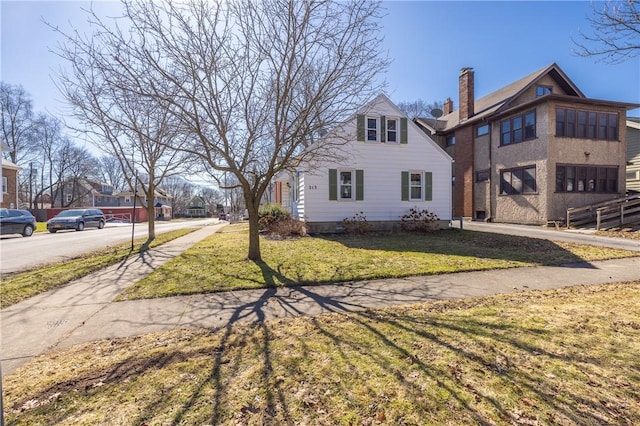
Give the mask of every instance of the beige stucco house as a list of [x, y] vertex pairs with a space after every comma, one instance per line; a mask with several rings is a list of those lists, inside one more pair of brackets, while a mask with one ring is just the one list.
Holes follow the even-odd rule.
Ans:
[[555, 62], [476, 101], [474, 90], [474, 69], [462, 68], [459, 78], [459, 107], [456, 111], [450, 98], [445, 104], [444, 113], [438, 120], [419, 118], [415, 121], [442, 146], [455, 159], [453, 175], [453, 215], [467, 218], [500, 222], [540, 224], [561, 220], [566, 217], [566, 209], [618, 198], [625, 194], [625, 183], [627, 147], [626, 134], [626, 111], [639, 106], [634, 104], [587, 98]]

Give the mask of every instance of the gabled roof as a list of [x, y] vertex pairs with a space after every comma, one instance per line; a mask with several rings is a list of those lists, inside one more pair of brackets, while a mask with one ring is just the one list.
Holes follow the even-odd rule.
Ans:
[[[496, 114], [508, 109], [513, 101], [528, 89], [533, 86], [543, 77], [549, 75], [562, 87], [567, 96], [582, 98], [586, 97], [560, 68], [557, 64], [553, 63], [530, 74], [481, 98], [477, 99], [474, 104], [474, 115], [463, 123], [460, 122], [458, 109], [437, 119], [437, 131], [446, 131], [451, 130], [460, 125], [478, 121], [491, 115]], [[417, 120], [421, 125], [425, 125], [429, 128], [435, 130], [435, 120], [427, 118], [418, 118]]]
[[1, 159], [2, 163], [2, 167], [3, 169], [20, 170], [20, 167], [14, 163], [4, 158]]

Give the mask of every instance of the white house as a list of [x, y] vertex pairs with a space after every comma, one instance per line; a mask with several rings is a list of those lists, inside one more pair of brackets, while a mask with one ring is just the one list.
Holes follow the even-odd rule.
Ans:
[[334, 232], [340, 229], [344, 219], [350, 219], [361, 212], [375, 229], [399, 229], [401, 217], [414, 208], [435, 213], [441, 221], [441, 226], [446, 227], [451, 219], [452, 191], [451, 172], [452, 158], [430, 138], [384, 95], [379, 95], [342, 126], [327, 134], [324, 138], [336, 138], [338, 134], [347, 136], [346, 142], [339, 148], [340, 160], [317, 162], [310, 170], [297, 172], [290, 176], [282, 176], [274, 181], [272, 200], [289, 209], [294, 217], [304, 222], [309, 232]]

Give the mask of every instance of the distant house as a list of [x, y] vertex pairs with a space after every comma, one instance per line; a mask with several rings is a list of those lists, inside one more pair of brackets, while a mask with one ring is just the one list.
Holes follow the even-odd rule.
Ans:
[[452, 101], [448, 99], [444, 107], [444, 115], [437, 119], [419, 118], [415, 121], [455, 159], [453, 178], [453, 215], [474, 219], [516, 223], [543, 224], [565, 218], [567, 209], [619, 198], [625, 194], [626, 148], [626, 111], [640, 106], [628, 103], [587, 98], [560, 68], [557, 64], [551, 64], [482, 98], [475, 99], [473, 68], [463, 68], [459, 76], [459, 108], [454, 110]]
[[54, 207], [71, 208], [96, 207], [97, 208], [113, 205], [117, 202], [117, 197], [114, 195], [113, 186], [109, 184], [85, 178], [71, 178], [59, 185], [54, 193], [54, 198], [52, 201]]
[[626, 187], [628, 191], [633, 191], [640, 192], [640, 118], [633, 118], [629, 117], [626, 122], [627, 132], [627, 155], [626, 178]]
[[[165, 191], [160, 188], [156, 188], [154, 195], [154, 200], [151, 200], [155, 209], [155, 217], [159, 219], [168, 219], [172, 217], [171, 196]], [[112, 205], [103, 207], [133, 207], [134, 203], [134, 193], [131, 191], [123, 191], [114, 195], [115, 203]], [[138, 199], [135, 204], [139, 207], [146, 206], [149, 201], [145, 195], [143, 189], [139, 188], [137, 192]], [[141, 206], [138, 200], [142, 200], [142, 204]]]
[[0, 207], [5, 208], [19, 208], [18, 193], [18, 189], [17, 184], [20, 167], [13, 163], [3, 158], [2, 158], [0, 170], [1, 170], [2, 180], [1, 184], [2, 186], [2, 190], [0, 196]]
[[[272, 184], [271, 199], [289, 209], [294, 217], [304, 222], [309, 232], [334, 232], [340, 229], [343, 219], [350, 219], [361, 213], [375, 229], [398, 229], [402, 216], [409, 213], [410, 209], [427, 210], [437, 215], [443, 227], [448, 225], [451, 218], [451, 157], [429, 137], [384, 95], [380, 95], [340, 127], [339, 132], [349, 137], [339, 149], [340, 160], [325, 160], [292, 174], [281, 174]], [[336, 139], [338, 128], [323, 137]]]
[[200, 196], [194, 196], [191, 200], [187, 209], [187, 217], [206, 217], [208, 210], [208, 206], [204, 199]]

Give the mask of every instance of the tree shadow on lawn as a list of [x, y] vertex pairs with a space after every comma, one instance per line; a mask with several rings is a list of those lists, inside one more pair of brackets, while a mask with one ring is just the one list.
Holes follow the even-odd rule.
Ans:
[[463, 230], [442, 230], [431, 233], [397, 233], [363, 234], [359, 235], [343, 234], [316, 235], [316, 238], [321, 238], [341, 244], [349, 248], [367, 250], [381, 250], [395, 252], [411, 252], [471, 257], [530, 263], [531, 262], [546, 266], [566, 266], [586, 268], [594, 268], [586, 260], [559, 245], [555, 242], [543, 239]]
[[[569, 351], [563, 341], [548, 345], [555, 338], [552, 331], [511, 321], [495, 321], [495, 313], [490, 309], [465, 316], [465, 309], [476, 307], [473, 302], [458, 301], [429, 305], [415, 305], [394, 310], [361, 311], [302, 319], [299, 327], [287, 328], [288, 322], [267, 321], [266, 306], [276, 295], [275, 289], [266, 289], [258, 299], [237, 308], [227, 325], [211, 332], [212, 342], [208, 347], [171, 348], [150, 358], [141, 359], [135, 355], [105, 371], [91, 370], [87, 376], [51, 388], [37, 395], [27, 395], [25, 399], [46, 400], [47, 396], [61, 391], [69, 395], [92, 395], [98, 401], [114, 385], [133, 378], [143, 385], [144, 376], [177, 364], [198, 360], [207, 372], [192, 380], [197, 385], [186, 388], [184, 383], [160, 384], [162, 392], [135, 401], [140, 414], [128, 424], [152, 424], [158, 413], [172, 413], [170, 424], [299, 424], [315, 418], [322, 423], [336, 423], [342, 420], [339, 413], [351, 413], [358, 424], [380, 423], [381, 417], [390, 423], [430, 423], [444, 420], [461, 424], [604, 424], [631, 423], [640, 419], [638, 410], [624, 412], [631, 397], [620, 400], [616, 392], [601, 394], [615, 376], [626, 368], [623, 363], [610, 370], [611, 360], [585, 356], [579, 348]], [[304, 293], [330, 311], [346, 311], [350, 309], [307, 288]], [[576, 391], [560, 377], [549, 374], [555, 371], [569, 371], [569, 377], [593, 383]], [[74, 417], [83, 405], [70, 404], [68, 408], [59, 407], [56, 414], [58, 421]], [[247, 317], [247, 311], [255, 314], [259, 320], [243, 325], [235, 324]], [[236, 389], [241, 389], [242, 402], [235, 400]], [[539, 368], [551, 362], [556, 370]], [[265, 268], [266, 275], [278, 274]], [[130, 350], [136, 351], [135, 340]]]

